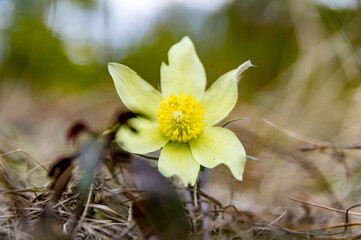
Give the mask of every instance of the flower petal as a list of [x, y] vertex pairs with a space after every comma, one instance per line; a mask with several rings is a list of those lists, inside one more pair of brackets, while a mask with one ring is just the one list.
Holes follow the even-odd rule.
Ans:
[[195, 139], [191, 140], [189, 143], [192, 153], [196, 160], [202, 165], [208, 168], [212, 168], [222, 163], [229, 167], [235, 178], [241, 181], [245, 165], [246, 159], [246, 154], [244, 149], [242, 145], [236, 136], [233, 132], [227, 129], [219, 127], [212, 127], [208, 128], [204, 128], [203, 132]]
[[206, 84], [206, 76], [204, 68], [200, 60], [197, 55], [194, 45], [190, 39], [190, 38], [186, 36], [179, 42], [172, 46], [168, 53], [169, 65], [162, 63], [161, 68], [161, 88], [163, 96], [167, 98], [172, 94], [179, 95], [180, 92], [186, 95], [190, 94], [200, 100], [203, 96]]
[[150, 84], [145, 81], [134, 71], [128, 67], [124, 65], [115, 63], [109, 63], [108, 68], [110, 73], [112, 77], [117, 91], [119, 96], [128, 109], [135, 113], [141, 113], [146, 115], [154, 119], [157, 119], [157, 111], [160, 107], [160, 104], [163, 99], [161, 93], [153, 88]]
[[219, 122], [227, 116], [234, 107], [237, 101], [238, 95], [238, 89], [237, 84], [243, 72], [244, 71], [251, 66], [253, 66], [249, 60], [241, 65], [236, 69], [230, 71], [223, 75], [213, 83], [211, 87], [206, 91], [201, 101], [201, 103], [206, 112], [205, 113], [205, 118], [204, 122], [205, 126], [212, 126]]
[[158, 168], [161, 173], [166, 177], [170, 177], [176, 175], [181, 179], [185, 186], [189, 184], [193, 186], [196, 182], [196, 181], [200, 167], [200, 165], [194, 158], [189, 147], [188, 143], [182, 143], [169, 141], [163, 148], [161, 152], [158, 164]]
[[[159, 123], [143, 118], [133, 118], [128, 121], [128, 126], [124, 125], [121, 126], [116, 135], [116, 140], [120, 146], [120, 147], [129, 152], [141, 154], [152, 152], [157, 150], [164, 146], [169, 140], [169, 139], [165, 137], [159, 127]], [[132, 131], [129, 126], [133, 127], [137, 132]]]

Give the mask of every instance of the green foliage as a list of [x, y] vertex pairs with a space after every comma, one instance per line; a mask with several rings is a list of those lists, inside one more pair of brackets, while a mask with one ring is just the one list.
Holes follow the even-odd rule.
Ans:
[[[205, 14], [195, 9], [189, 9], [183, 6], [175, 5], [164, 12], [162, 17], [149, 33], [140, 40], [126, 46], [114, 45], [112, 51], [110, 46], [100, 47], [91, 42], [77, 43], [82, 52], [89, 60], [85, 65], [76, 64], [69, 58], [65, 49], [68, 39], [60, 38], [45, 22], [52, 3], [40, 1], [14, 1], [15, 8], [11, 25], [1, 32], [7, 36], [8, 55], [0, 70], [1, 81], [22, 81], [29, 82], [39, 88], [44, 90], [55, 87], [65, 90], [72, 89], [85, 89], [103, 84], [112, 84], [106, 69], [106, 63], [110, 61], [119, 60], [118, 56], [125, 55], [120, 61], [134, 69], [145, 79], [155, 86], [159, 84], [159, 70], [161, 62], [166, 59], [167, 49], [183, 36], [188, 34], [196, 44], [200, 56], [208, 72], [209, 84], [218, 78], [220, 74], [236, 67], [246, 60], [251, 59], [254, 65], [259, 66], [259, 71], [250, 71], [242, 84], [240, 93], [241, 99], [249, 99], [266, 86], [273, 88], [280, 84], [278, 76], [295, 62], [299, 56], [299, 44], [295, 30], [296, 22], [292, 20], [288, 1], [281, 0], [270, 2], [261, 0], [255, 1], [233, 1], [210, 15]], [[323, 23], [331, 34], [341, 29], [358, 15], [358, 10], [333, 10], [321, 6], [317, 7]], [[79, 0], [75, 2], [85, 10], [102, 8], [101, 4], [94, 0]], [[354, 32], [348, 46], [355, 49], [360, 43], [360, 34]], [[109, 34], [117, 29], [116, 25], [109, 24]], [[352, 33], [344, 31], [345, 40]]]

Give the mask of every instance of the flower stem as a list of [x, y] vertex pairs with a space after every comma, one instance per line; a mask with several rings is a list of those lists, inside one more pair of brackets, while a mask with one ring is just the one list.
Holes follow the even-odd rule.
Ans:
[[193, 188], [194, 199], [194, 203], [195, 207], [198, 207], [197, 192], [197, 183], [196, 183]]

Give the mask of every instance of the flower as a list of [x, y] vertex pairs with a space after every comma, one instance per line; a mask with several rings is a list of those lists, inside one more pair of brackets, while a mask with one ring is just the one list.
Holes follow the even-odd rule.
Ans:
[[241, 181], [246, 159], [245, 151], [241, 143], [233, 132], [225, 128], [212, 126], [226, 117], [236, 104], [238, 95], [237, 84], [243, 72], [252, 65], [250, 61], [245, 62], [237, 68], [228, 72], [215, 81], [209, 89], [205, 91], [206, 77], [204, 68], [189, 37], [186, 36], [179, 42], [172, 46], [168, 53], [169, 64], [161, 63], [161, 92], [155, 89], [127, 66], [115, 63], [109, 63], [109, 71], [114, 81], [117, 92], [124, 104], [134, 113], [140, 113], [143, 117], [139, 117], [129, 120], [129, 125], [138, 130], [135, 132], [127, 126], [121, 126], [116, 135], [116, 140], [123, 149], [132, 153], [143, 154], [155, 151], [162, 148], [158, 163], [158, 170], [166, 177], [177, 175], [185, 185], [195, 185], [201, 165], [208, 168], [212, 168], [220, 164], [224, 164], [229, 167], [235, 178]]

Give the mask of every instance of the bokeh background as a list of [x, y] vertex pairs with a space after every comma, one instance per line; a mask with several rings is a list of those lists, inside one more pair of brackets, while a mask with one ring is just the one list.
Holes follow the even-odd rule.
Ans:
[[[348, 148], [361, 143], [361, 2], [356, 0], [277, 0], [273, 1], [261, 0], [197, 0], [191, 1], [171, 0], [45, 0], [0, 0], [0, 148], [3, 153], [19, 148], [46, 165], [62, 154], [73, 152], [74, 147], [66, 143], [65, 134], [68, 128], [80, 118], [96, 130], [101, 131], [111, 126], [118, 112], [124, 110], [107, 69], [107, 63], [112, 61], [126, 64], [155, 87], [159, 85], [160, 63], [167, 60], [167, 50], [185, 35], [190, 36], [205, 67], [209, 85], [221, 75], [250, 59], [256, 67], [248, 70], [239, 84], [239, 101], [233, 112], [225, 121], [237, 118], [249, 119], [229, 125], [242, 141], [248, 154], [259, 160], [248, 160], [243, 183], [236, 182], [225, 168], [207, 171], [201, 177], [204, 189], [210, 194], [224, 203], [231, 203], [242, 209], [271, 209], [282, 213], [281, 207], [299, 205], [290, 201], [289, 197], [299, 198], [329, 205], [346, 207], [358, 203], [361, 191], [359, 187], [361, 163], [360, 150]], [[299, 148], [310, 147], [317, 150], [302, 152]]]

